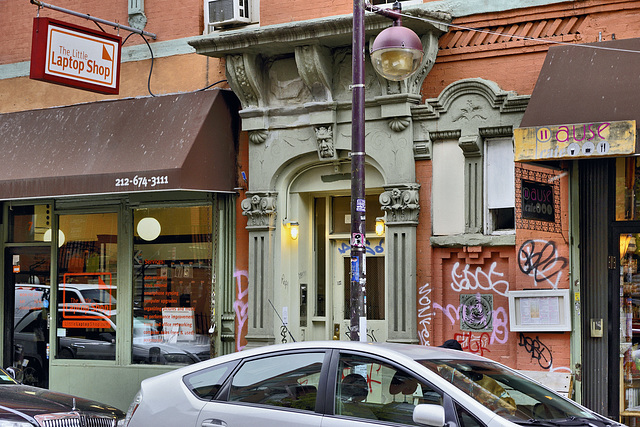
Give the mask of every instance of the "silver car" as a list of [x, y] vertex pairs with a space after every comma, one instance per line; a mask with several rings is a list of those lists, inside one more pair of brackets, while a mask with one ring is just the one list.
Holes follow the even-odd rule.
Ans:
[[476, 355], [442, 348], [400, 344], [328, 341], [273, 345], [223, 356], [144, 380], [128, 412], [124, 425], [129, 427], [148, 426], [229, 426], [267, 427], [320, 426], [410, 425], [471, 427], [529, 425], [538, 427], [579, 426], [604, 427], [618, 424], [585, 408], [503, 365]]

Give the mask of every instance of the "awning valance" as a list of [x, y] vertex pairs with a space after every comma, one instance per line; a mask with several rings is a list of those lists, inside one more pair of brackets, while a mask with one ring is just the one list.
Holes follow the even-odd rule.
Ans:
[[210, 90], [200, 92], [98, 102], [55, 108], [0, 114], [0, 200], [147, 191], [185, 190], [217, 192], [233, 192], [236, 180], [237, 107], [234, 95], [230, 91]]
[[566, 45], [550, 47], [543, 66], [520, 126], [527, 127], [582, 123], [595, 123], [634, 120], [640, 124], [640, 38], [579, 45]]

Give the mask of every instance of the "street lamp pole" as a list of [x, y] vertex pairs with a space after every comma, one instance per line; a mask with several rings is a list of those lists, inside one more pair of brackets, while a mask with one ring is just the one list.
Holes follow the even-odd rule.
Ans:
[[[352, 134], [351, 157], [351, 238], [350, 267], [351, 271], [350, 288], [350, 340], [355, 341], [367, 341], [366, 295], [365, 200], [365, 24], [364, 20], [365, 0], [353, 0], [352, 84]], [[401, 26], [400, 4], [397, 0], [391, 11], [367, 4], [368, 9], [393, 20], [395, 25], [382, 31], [373, 43], [371, 51], [374, 69], [385, 78], [396, 81], [404, 80], [417, 71], [423, 57], [423, 51], [420, 39], [414, 32]]]
[[365, 138], [364, 130], [365, 122], [365, 86], [364, 73], [365, 61], [364, 0], [353, 0], [352, 82], [352, 135], [351, 158], [351, 249], [350, 260], [351, 270], [350, 293], [350, 340], [355, 341], [366, 341], [366, 283], [365, 228]]

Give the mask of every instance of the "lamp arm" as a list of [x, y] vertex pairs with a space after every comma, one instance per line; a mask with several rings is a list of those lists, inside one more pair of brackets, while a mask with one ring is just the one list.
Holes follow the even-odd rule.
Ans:
[[395, 2], [392, 9], [381, 8], [373, 5], [367, 1], [365, 1], [365, 9], [380, 15], [384, 16], [393, 20], [394, 21], [393, 26], [401, 26], [402, 24], [401, 5], [399, 1]]

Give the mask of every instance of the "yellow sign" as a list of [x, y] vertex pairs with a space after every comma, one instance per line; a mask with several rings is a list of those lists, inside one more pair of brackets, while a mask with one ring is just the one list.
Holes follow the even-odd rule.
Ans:
[[602, 122], [521, 128], [514, 129], [515, 149], [515, 161], [521, 161], [590, 158], [630, 155], [636, 154], [636, 124], [634, 119], [630, 121]]

